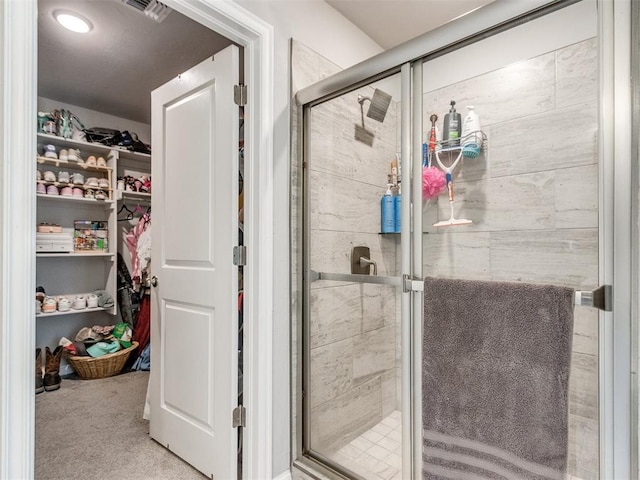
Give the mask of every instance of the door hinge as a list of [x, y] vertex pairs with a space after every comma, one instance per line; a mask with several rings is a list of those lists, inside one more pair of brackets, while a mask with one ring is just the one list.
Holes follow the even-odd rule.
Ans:
[[234, 246], [233, 251], [233, 264], [236, 266], [245, 266], [246, 264], [246, 247], [244, 246]]
[[246, 410], [244, 406], [240, 405], [235, 407], [233, 411], [233, 417], [232, 421], [233, 425], [233, 428], [242, 427], [246, 427]]
[[236, 105], [241, 106], [245, 106], [247, 102], [247, 85], [234, 85], [234, 101]]

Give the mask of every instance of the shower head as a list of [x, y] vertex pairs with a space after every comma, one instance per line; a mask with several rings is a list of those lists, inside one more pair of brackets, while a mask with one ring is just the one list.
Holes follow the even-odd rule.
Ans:
[[366, 97], [362, 95], [358, 95], [358, 101], [363, 109], [364, 100], [367, 100], [370, 102], [369, 108], [367, 112], [367, 116], [379, 122], [383, 122], [389, 107], [392, 96], [378, 89], [375, 89], [372, 97]]

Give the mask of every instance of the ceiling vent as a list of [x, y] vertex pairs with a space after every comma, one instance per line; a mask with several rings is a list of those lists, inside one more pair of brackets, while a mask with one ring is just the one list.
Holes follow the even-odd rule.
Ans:
[[171, 9], [162, 3], [156, 0], [122, 0], [124, 4], [128, 5], [137, 10], [144, 13], [148, 17], [159, 23], [163, 21], [171, 11]]

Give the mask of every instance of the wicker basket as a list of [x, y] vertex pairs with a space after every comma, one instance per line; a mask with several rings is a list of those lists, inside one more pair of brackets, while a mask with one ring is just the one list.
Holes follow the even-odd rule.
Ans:
[[80, 378], [84, 379], [96, 379], [105, 378], [119, 374], [124, 366], [131, 352], [138, 347], [138, 342], [133, 341], [131, 346], [114, 353], [95, 358], [88, 356], [80, 356], [66, 355], [67, 360]]

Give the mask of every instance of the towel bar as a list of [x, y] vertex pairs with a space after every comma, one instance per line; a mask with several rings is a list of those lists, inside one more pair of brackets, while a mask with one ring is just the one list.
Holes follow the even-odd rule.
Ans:
[[613, 311], [612, 300], [612, 285], [603, 285], [592, 291], [575, 291], [575, 306], [584, 306], [596, 308], [605, 311]]
[[[310, 273], [310, 281], [313, 282], [320, 280], [341, 281], [346, 282], [379, 284], [402, 287], [404, 292], [419, 291], [423, 291], [423, 281], [410, 278], [407, 274], [400, 277], [353, 274], [318, 272], [312, 270]], [[575, 305], [597, 308], [604, 311], [612, 311], [612, 285], [603, 285], [592, 291], [575, 291]]]

